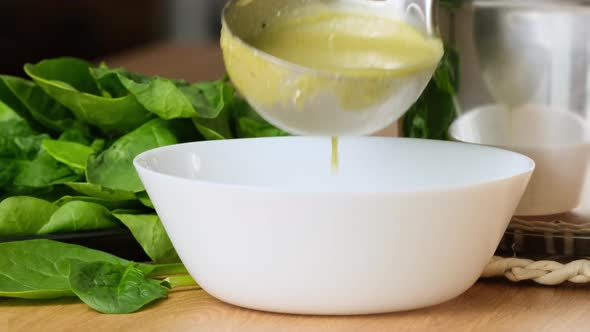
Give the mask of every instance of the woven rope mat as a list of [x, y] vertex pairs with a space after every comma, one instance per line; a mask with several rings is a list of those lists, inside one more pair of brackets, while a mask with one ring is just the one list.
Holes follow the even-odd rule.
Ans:
[[[516, 282], [529, 280], [542, 285], [558, 285], [566, 282], [590, 284], [590, 260], [577, 257], [560, 257], [560, 262], [552, 260], [534, 260], [526, 258], [506, 257], [494, 256], [485, 268], [481, 276], [482, 278], [499, 277], [504, 277], [511, 281]], [[562, 240], [565, 248], [572, 248], [577, 236], [590, 236], [590, 223], [577, 224], [565, 222], [560, 220], [544, 221], [531, 221], [514, 218], [507, 230], [514, 233], [526, 233], [544, 237], [550, 248], [552, 244], [552, 240], [558, 237]], [[551, 256], [549, 252], [547, 256]]]
[[557, 285], [567, 281], [575, 283], [590, 283], [590, 260], [585, 259], [577, 260], [564, 264], [554, 261], [543, 260], [535, 261], [529, 259], [515, 258], [507, 258], [494, 256], [484, 270], [481, 276], [483, 278], [496, 277], [505, 276], [508, 280], [516, 282], [527, 280], [531, 280], [537, 283], [545, 285]]

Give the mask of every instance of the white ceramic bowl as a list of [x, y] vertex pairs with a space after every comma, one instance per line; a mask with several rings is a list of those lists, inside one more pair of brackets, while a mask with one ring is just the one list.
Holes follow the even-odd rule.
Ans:
[[551, 215], [568, 212], [579, 206], [590, 153], [590, 129], [583, 118], [570, 111], [550, 109], [541, 105], [527, 105], [510, 111], [499, 105], [492, 104], [474, 108], [455, 120], [449, 131], [451, 137], [457, 141], [496, 146], [527, 155], [535, 161], [536, 169], [525, 193], [515, 213], [521, 216]]
[[343, 138], [340, 144], [340, 170], [335, 174], [330, 168], [330, 138], [285, 137], [201, 142], [165, 147], [143, 153], [135, 159], [135, 166], [178, 253], [192, 275], [204, 290], [221, 300], [240, 306], [269, 311], [304, 314], [364, 314], [397, 311], [437, 304], [459, 295], [474, 283], [493, 254], [524, 191], [534, 166], [533, 160], [519, 154], [489, 147], [449, 142], [373, 137]]

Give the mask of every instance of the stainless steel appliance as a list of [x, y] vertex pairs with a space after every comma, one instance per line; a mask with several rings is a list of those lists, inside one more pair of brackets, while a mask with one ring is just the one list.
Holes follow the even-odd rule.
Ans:
[[[451, 12], [444, 12], [441, 20], [445, 37], [460, 53], [462, 65], [460, 102], [463, 113], [487, 103], [500, 103], [514, 107], [525, 104], [542, 105], [556, 112], [572, 112], [581, 117], [586, 125], [590, 127], [590, 1], [556, 0], [473, 0], [464, 2], [462, 7]], [[537, 246], [535, 250], [546, 254], [577, 255], [590, 255], [590, 180], [590, 168], [584, 176], [580, 176], [579, 181], [584, 183], [578, 207], [568, 212], [546, 216], [528, 216], [524, 218], [515, 218], [508, 231], [505, 249], [524, 252], [533, 247], [534, 242], [543, 244], [541, 249]], [[571, 167], [565, 161], [559, 167]]]
[[564, 109], [569, 109], [584, 115], [590, 110], [590, 0], [469, 0], [464, 2], [463, 6], [451, 13], [445, 11], [443, 21], [448, 21], [443, 32], [448, 40], [460, 51], [462, 63], [462, 89], [459, 99], [464, 110], [500, 98], [518, 103], [527, 102], [538, 102]]

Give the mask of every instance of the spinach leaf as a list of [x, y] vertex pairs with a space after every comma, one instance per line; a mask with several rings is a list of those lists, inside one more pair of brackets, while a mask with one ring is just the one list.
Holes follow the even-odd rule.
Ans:
[[42, 199], [28, 196], [13, 196], [0, 201], [0, 236], [22, 236], [94, 230], [107, 229], [119, 227], [119, 222], [110, 212], [107, 208], [99, 204], [82, 200], [71, 200], [67, 201], [64, 197], [54, 204]]
[[70, 183], [65, 183], [65, 185], [78, 192], [84, 195], [101, 199], [112, 201], [128, 201], [135, 200], [136, 198], [135, 194], [130, 191], [115, 190], [100, 185], [84, 182], [68, 182]]
[[166, 278], [162, 280], [161, 284], [166, 287], [172, 289], [180, 287], [189, 287], [187, 286], [196, 287], [194, 286], [200, 287], [193, 278], [189, 275], [175, 275]]
[[195, 126], [201, 135], [207, 140], [212, 140], [229, 139], [233, 138], [230, 126], [228, 113], [225, 109], [215, 119], [193, 118], [192, 120]]
[[160, 281], [147, 278], [144, 272], [134, 264], [115, 264], [107, 262], [81, 262], [73, 261], [70, 266], [69, 282], [73, 292], [85, 303], [99, 312], [111, 314], [122, 314], [135, 312], [153, 301], [167, 296], [169, 290], [161, 285]]
[[[112, 312], [122, 312], [133, 304], [137, 305], [146, 299], [145, 294], [137, 295], [136, 291], [144, 290], [149, 294], [155, 293], [151, 287], [145, 287], [144, 279], [158, 276], [177, 275], [164, 279], [166, 284], [172, 287], [192, 286], [197, 284], [192, 279], [184, 275], [187, 271], [182, 264], [155, 265], [151, 264], [137, 264], [103, 252], [76, 245], [47, 240], [31, 240], [0, 243], [0, 297], [10, 297], [28, 299], [51, 299], [79, 295], [84, 301], [94, 306], [99, 305], [117, 309]], [[160, 281], [149, 281], [150, 284], [160, 284]], [[132, 274], [129, 279], [126, 274]], [[110, 278], [111, 273], [116, 278]], [[132, 271], [126, 268], [133, 267]]]
[[[129, 72], [123, 69], [108, 69], [103, 67], [93, 69], [93, 72], [98, 82], [105, 86], [106, 81], [112, 82], [117, 81], [134, 96], [136, 97], [138, 102], [146, 109], [164, 119], [186, 118], [195, 116], [194, 110], [190, 102], [179, 88], [180, 87], [188, 86], [188, 83], [181, 81], [175, 81], [159, 77], [152, 78]], [[112, 83], [106, 86], [112, 86]]]
[[459, 63], [460, 65], [459, 55], [456, 50], [447, 45], [446, 44], [444, 55], [440, 62], [438, 67], [433, 76], [433, 79], [439, 89], [448, 93], [454, 95], [459, 91], [460, 79], [460, 70]]
[[49, 137], [48, 135], [37, 135], [24, 120], [20, 117], [7, 105], [0, 101], [0, 158], [6, 159], [31, 160], [36, 156], [40, 149], [42, 140]]
[[[72, 126], [61, 133], [58, 139], [60, 141], [64, 141], [77, 143], [88, 146], [94, 142], [91, 137], [88, 127], [78, 122], [73, 124]], [[96, 140], [105, 141], [100, 138]]]
[[21, 171], [28, 166], [38, 153], [41, 147], [41, 141], [49, 136], [43, 135], [36, 135], [27, 123], [8, 106], [0, 101], [0, 196], [3, 190], [12, 193], [18, 193], [27, 191], [27, 189], [14, 184], [14, 180]]
[[136, 128], [151, 118], [151, 114], [141, 105], [133, 95], [128, 95], [116, 98], [102, 96], [94, 78], [90, 73], [91, 65], [83, 60], [72, 58], [56, 58], [42, 61], [36, 64], [28, 64], [24, 66], [25, 71], [44, 91], [58, 102], [71, 110], [78, 119], [85, 123], [97, 126], [107, 133], [123, 133]]
[[83, 177], [70, 169], [70, 168], [51, 157], [46, 151], [41, 150], [33, 161], [27, 164], [23, 168], [16, 177], [14, 181], [15, 185], [39, 188], [47, 187], [52, 185], [70, 182], [74, 182], [81, 179]]
[[22, 196], [14, 196], [4, 199], [0, 204], [0, 236], [22, 236], [38, 234], [42, 227], [49, 222], [51, 217], [58, 208], [57, 206], [44, 200], [32, 197]]
[[0, 79], [26, 109], [28, 114], [26, 117], [30, 122], [36, 122], [44, 127], [56, 132], [61, 132], [72, 126], [74, 119], [71, 112], [58, 103], [48, 95], [37, 85], [33, 82], [18, 77], [6, 76], [0, 76]]
[[93, 148], [77, 143], [60, 140], [44, 140], [41, 147], [52, 157], [56, 160], [66, 165], [75, 171], [77, 171], [83, 174], [86, 169], [86, 163], [89, 156], [95, 152]]
[[53, 202], [56, 206], [61, 206], [70, 202], [78, 201], [98, 204], [110, 210], [131, 209], [142, 209], [142, 204], [136, 200], [117, 200], [85, 196], [79, 196], [63, 195]]
[[[0, 100], [3, 104], [5, 109], [10, 109], [10, 113], [18, 114], [18, 118], [26, 120], [27, 123], [35, 126], [36, 122], [28, 111], [27, 109], [13, 93], [5, 83], [3, 78], [4, 76], [0, 75]], [[36, 127], [35, 129], [40, 131], [44, 128]], [[2, 119], [2, 116], [0, 114], [0, 121], [3, 121], [7, 119]]]
[[[0, 123], [11, 121], [22, 120], [22, 117], [17, 113], [14, 110], [11, 106], [5, 103], [0, 100], [1, 105], [0, 112]], [[31, 133], [31, 129], [27, 126], [28, 132], [26, 133]]]
[[132, 233], [134, 237], [144, 250], [147, 255], [154, 261], [158, 263], [171, 263], [180, 261], [176, 252], [158, 216], [154, 214], [144, 215], [114, 213], [115, 217], [121, 221]]
[[291, 135], [282, 130], [271, 125], [263, 120], [258, 120], [253, 118], [247, 117], [243, 117], [237, 120], [240, 133], [240, 137], [246, 138], [253, 137], [265, 137], [286, 136]]
[[35, 64], [25, 64], [25, 72], [33, 72], [42, 77], [46, 80], [53, 81], [52, 83], [65, 89], [78, 91], [94, 95], [99, 95], [99, 90], [97, 85], [90, 73], [91, 64], [84, 60], [78, 58], [68, 57], [60, 57], [62, 58], [47, 59]]
[[101, 138], [93, 140], [90, 146], [95, 152], [100, 152], [104, 149], [106, 145], [106, 141], [103, 139], [99, 139]]
[[133, 160], [138, 154], [151, 149], [167, 145], [175, 144], [179, 142], [178, 136], [183, 123], [171, 121], [165, 121], [161, 119], [155, 119], [150, 121], [133, 131], [117, 140], [114, 144], [97, 156], [90, 156], [87, 165], [87, 178], [88, 182], [104, 186], [112, 189], [136, 192], [144, 191], [143, 185], [133, 166]]
[[[12, 242], [0, 243], [0, 297], [12, 297], [28, 299], [49, 299], [75, 295], [71, 290], [69, 281], [70, 265], [71, 261], [94, 262], [107, 262], [119, 265], [129, 265], [130, 262], [109, 254], [80, 246], [47, 240], [31, 240]], [[143, 265], [140, 267], [145, 273], [149, 273], [155, 268], [149, 265]]]
[[458, 105], [456, 100], [456, 96], [459, 85], [459, 62], [458, 53], [449, 47], [445, 47], [445, 53], [435, 72], [433, 77], [422, 94], [417, 101], [408, 111], [404, 116], [403, 121], [403, 129], [405, 136], [418, 138], [439, 139], [447, 139], [448, 133], [448, 129], [458, 114]]
[[9, 191], [8, 195], [0, 197], [0, 201], [6, 198], [16, 196], [27, 196], [42, 199], [51, 202], [53, 202], [61, 198], [61, 197], [74, 194], [73, 190], [61, 184], [53, 186], [41, 188], [32, 188], [24, 187], [17, 190]]
[[228, 84], [226, 80], [218, 80], [218, 81], [198, 83], [191, 85], [187, 91], [195, 96], [203, 97], [207, 100], [209, 105], [216, 105], [214, 113], [211, 113], [215, 116], [211, 118], [203, 117], [193, 117], [193, 122], [197, 129], [206, 140], [229, 139], [234, 137], [231, 129], [230, 120], [230, 107], [233, 101], [234, 95], [234, 90], [232, 86]]
[[234, 119], [233, 128], [236, 136], [242, 138], [268, 137], [277, 136], [288, 136], [289, 133], [275, 127], [262, 118], [243, 98], [236, 97], [231, 107], [232, 118]]
[[117, 73], [120, 72], [126, 75], [132, 75], [136, 76], [138, 80], [142, 80], [147, 77], [139, 74], [129, 72], [122, 68], [114, 69], [110, 69], [104, 61], [96, 68], [92, 68], [89, 73], [93, 76], [101, 91], [103, 95], [107, 95], [113, 97], [119, 97], [124, 96], [129, 94], [129, 92], [125, 86], [121, 82]]
[[23, 162], [16, 160], [8, 159], [4, 159], [0, 158], [0, 196], [3, 190], [7, 190], [8, 188], [12, 187], [14, 177], [17, 175], [24, 166]]
[[143, 205], [152, 209], [154, 209], [154, 206], [152, 202], [147, 193], [148, 192], [143, 191], [136, 194], [136, 195], [139, 200]]
[[109, 229], [120, 227], [117, 219], [113, 217], [108, 209], [101, 205], [95, 203], [82, 201], [71, 201], [58, 208], [51, 216], [48, 222], [42, 226], [36, 234], [46, 234], [83, 231]]
[[183, 87], [181, 89], [190, 101], [196, 113], [195, 116], [199, 118], [212, 119], [217, 118], [220, 113], [232, 103], [235, 92], [233, 86], [230, 85], [227, 78], [213, 81], [193, 83], [192, 85]]
[[93, 74], [101, 86], [110, 86], [112, 90], [120, 91], [120, 87], [113, 83], [117, 81], [131, 93], [148, 110], [163, 119], [190, 118], [196, 117], [209, 119], [216, 118], [232, 99], [233, 95], [233, 89], [225, 79], [216, 81], [196, 83], [191, 85], [184, 81], [166, 79], [161, 77], [148, 77], [129, 72], [124, 69], [109, 69], [104, 67], [93, 69]]

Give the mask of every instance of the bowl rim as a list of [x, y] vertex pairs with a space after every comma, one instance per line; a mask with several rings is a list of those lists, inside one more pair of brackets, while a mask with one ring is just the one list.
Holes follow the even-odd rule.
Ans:
[[557, 144], [549, 144], [541, 146], [537, 146], [526, 144], [501, 144], [479, 143], [472, 140], [463, 139], [454, 134], [456, 128], [460, 126], [462, 122], [467, 121], [478, 112], [484, 112], [493, 109], [501, 108], [505, 110], [506, 106], [496, 103], [488, 103], [473, 107], [462, 113], [450, 124], [448, 131], [448, 136], [450, 140], [456, 142], [497, 148], [522, 153], [532, 152], [537, 153], [559, 151], [571, 149], [575, 149], [590, 148], [590, 127], [585, 124], [584, 120], [571, 110], [567, 109], [563, 110], [547, 109], [542, 110], [539, 112], [562, 112], [567, 116], [580, 123], [589, 135], [585, 139], [578, 142], [569, 144], [565, 143]]
[[395, 137], [360, 136], [352, 137], [340, 137], [344, 139], [379, 140], [394, 140], [404, 142], [416, 142], [420, 144], [465, 145], [473, 149], [482, 149], [493, 150], [519, 158], [529, 164], [524, 169], [507, 176], [488, 177], [483, 180], [460, 184], [423, 188], [399, 190], [373, 190], [343, 189], [337, 190], [324, 188], [309, 190], [298, 188], [289, 188], [278, 186], [273, 186], [227, 183], [190, 178], [157, 171], [145, 165], [143, 161], [153, 155], [184, 146], [207, 144], [221, 144], [221, 142], [236, 141], [288, 140], [308, 140], [327, 139], [327, 137], [315, 136], [288, 136], [286, 137], [242, 138], [226, 140], [200, 141], [176, 144], [156, 148], [141, 153], [133, 159], [133, 164], [137, 172], [149, 174], [153, 177], [162, 178], [171, 182], [179, 182], [196, 184], [219, 189], [253, 192], [303, 194], [309, 195], [314, 194], [325, 194], [336, 195], [340, 194], [351, 195], [375, 195], [424, 194], [431, 193], [438, 194], [458, 190], [466, 190], [502, 181], [508, 181], [523, 176], [531, 176], [535, 169], [536, 165], [533, 159], [521, 153], [497, 147], [450, 141], [429, 140], [413, 138]]

